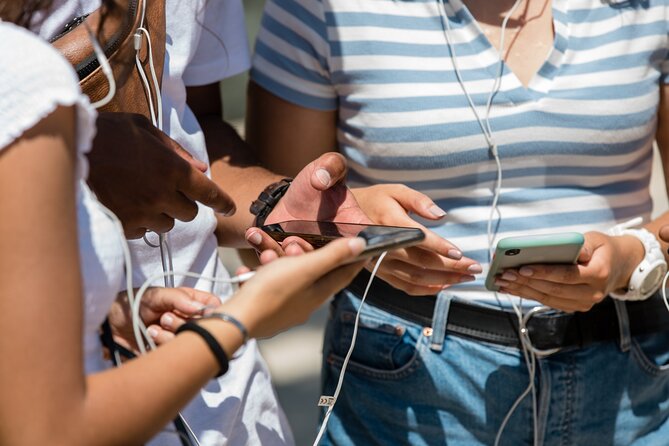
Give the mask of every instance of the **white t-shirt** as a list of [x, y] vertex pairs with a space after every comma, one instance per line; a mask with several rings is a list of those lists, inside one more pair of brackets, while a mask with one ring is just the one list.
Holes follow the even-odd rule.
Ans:
[[[84, 154], [90, 149], [95, 132], [96, 113], [85, 96], [81, 94], [76, 75], [71, 67], [60, 54], [33, 33], [12, 24], [0, 22], [0, 128], [0, 152], [26, 131], [33, 127], [60, 106], [75, 106], [77, 118], [78, 183], [76, 200], [78, 225], [78, 238], [83, 282], [84, 310], [83, 344], [85, 367], [87, 374], [107, 368], [102, 358], [102, 351], [97, 333], [119, 291], [124, 276], [121, 233], [104, 213], [84, 181], [87, 169], [87, 161]], [[56, 293], [53, 297], [55, 306], [58, 298], [69, 298]]]
[[[162, 80], [163, 130], [199, 160], [208, 162], [204, 135], [194, 115], [186, 103], [186, 87], [210, 84], [248, 69], [249, 65], [248, 45], [244, 23], [243, 8], [240, 0], [205, 0], [176, 1], [168, 0], [166, 4], [166, 54]], [[203, 444], [245, 445], [249, 444], [280, 445], [293, 443], [292, 435], [274, 392], [267, 367], [259, 352], [255, 341], [250, 341], [240, 357], [230, 362], [230, 370], [222, 377], [209, 383], [182, 413]], [[172, 251], [175, 271], [193, 271], [206, 276], [229, 277], [217, 256], [217, 242], [213, 234], [216, 224], [214, 212], [209, 208], [200, 205], [197, 217], [189, 223], [177, 222], [173, 230], [168, 233], [167, 239]], [[55, 3], [55, 11], [41, 24], [40, 34], [48, 38], [58, 33], [67, 22], [76, 16], [93, 11], [99, 4], [99, 0], [61, 0]], [[140, 286], [146, 278], [163, 271], [159, 249], [150, 247], [141, 240], [130, 242], [133, 256], [135, 286]], [[209, 291], [221, 297], [227, 297], [231, 291], [228, 285], [213, 285], [208, 281], [175, 277], [175, 286], [187, 286]], [[151, 443], [157, 445], [179, 445], [179, 439], [173, 434], [162, 434]], [[162, 286], [162, 280], [155, 283]], [[171, 370], [165, 373], [179, 373]]]

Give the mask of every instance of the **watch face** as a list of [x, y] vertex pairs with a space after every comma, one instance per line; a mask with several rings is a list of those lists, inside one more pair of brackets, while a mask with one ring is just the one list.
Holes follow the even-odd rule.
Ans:
[[658, 283], [662, 280], [665, 270], [664, 265], [658, 265], [651, 270], [645, 278], [641, 287], [641, 294], [645, 294], [657, 287]]

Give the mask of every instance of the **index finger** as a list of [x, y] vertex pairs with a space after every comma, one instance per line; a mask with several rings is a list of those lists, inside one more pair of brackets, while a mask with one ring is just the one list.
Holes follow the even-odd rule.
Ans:
[[524, 265], [515, 271], [518, 275], [525, 278], [542, 280], [551, 282], [569, 284], [580, 284], [588, 282], [583, 277], [585, 266], [581, 265], [542, 264]]
[[234, 214], [236, 207], [234, 202], [230, 196], [226, 193], [215, 183], [204, 174], [191, 166], [190, 165], [189, 174], [184, 177], [177, 185], [178, 189], [187, 197], [192, 200], [200, 202], [204, 205], [212, 208], [217, 212], [221, 213], [227, 216]]

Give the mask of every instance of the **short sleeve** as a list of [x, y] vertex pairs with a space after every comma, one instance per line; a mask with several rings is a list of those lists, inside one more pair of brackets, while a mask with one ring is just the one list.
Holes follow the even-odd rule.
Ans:
[[[50, 114], [59, 106], [75, 106], [77, 110], [77, 148], [80, 154], [89, 150], [94, 136], [96, 114], [87, 97], [81, 94], [76, 73], [64, 58], [46, 42], [29, 31], [9, 23], [0, 22], [0, 109], [0, 150], [8, 146], [24, 133]], [[84, 176], [86, 168], [84, 158], [80, 157], [80, 175]]]
[[337, 97], [335, 89], [331, 81], [328, 61], [330, 54], [329, 42], [322, 2], [318, 0], [299, 1], [295, 0], [267, 0], [252, 62], [251, 79], [262, 87], [278, 97], [303, 107], [321, 110], [335, 110], [337, 106]]
[[248, 39], [245, 26], [243, 6], [241, 0], [217, 0], [206, 2], [201, 14], [197, 14], [201, 24], [200, 36], [197, 47], [183, 74], [184, 83], [188, 86], [197, 86], [213, 83], [248, 70], [250, 65]]

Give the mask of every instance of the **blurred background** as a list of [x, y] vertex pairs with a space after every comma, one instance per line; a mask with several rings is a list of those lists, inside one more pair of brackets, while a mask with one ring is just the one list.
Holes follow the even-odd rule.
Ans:
[[[317, 433], [319, 379], [323, 328], [327, 317], [327, 305], [313, 315], [307, 324], [293, 329], [274, 338], [260, 342], [261, 349], [271, 371], [276, 390], [293, 430], [297, 446], [312, 444]], [[221, 82], [221, 87], [224, 103], [224, 115], [226, 120], [232, 124], [242, 133], [245, 110], [245, 96], [248, 77], [247, 72]], [[658, 215], [669, 208], [660, 164], [655, 162], [652, 179], [653, 198], [655, 204], [653, 214]], [[249, 43], [251, 49], [261, 18], [264, 0], [244, 0]], [[230, 271], [234, 271], [241, 263], [235, 249], [221, 249], [221, 257]], [[655, 159], [659, 158], [655, 152]]]

